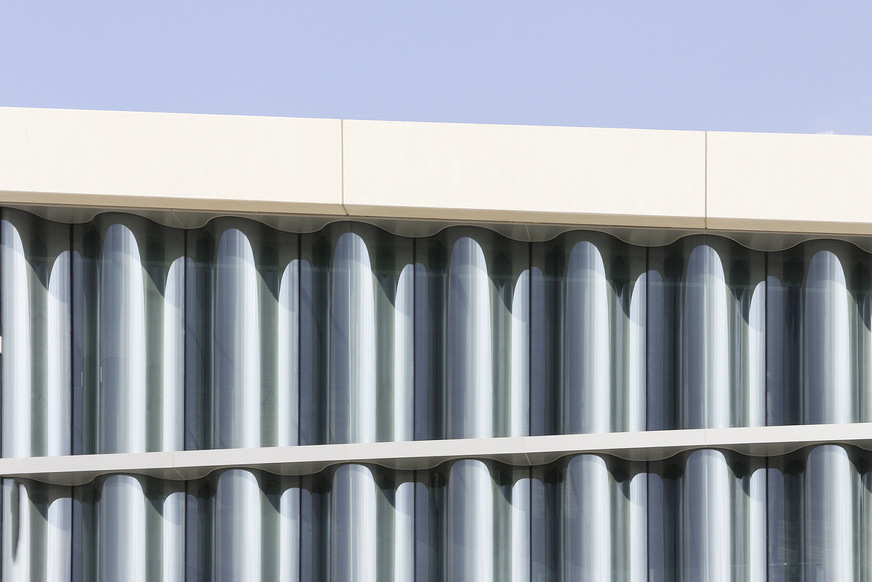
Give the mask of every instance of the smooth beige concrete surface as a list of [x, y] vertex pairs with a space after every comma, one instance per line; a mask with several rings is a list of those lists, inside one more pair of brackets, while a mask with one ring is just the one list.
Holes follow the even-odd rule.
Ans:
[[45, 205], [51, 204], [121, 208], [202, 210], [226, 212], [255, 212], [345, 214], [341, 204], [341, 121], [335, 120], [13, 108], [0, 108], [0, 203]]
[[711, 229], [822, 233], [857, 235], [872, 235], [872, 136], [808, 135], [707, 132], [707, 227]]
[[844, 444], [872, 451], [872, 423], [776, 426], [561, 435], [522, 437], [344, 444], [121, 454], [110, 454], [0, 459], [0, 478], [21, 478], [66, 485], [84, 484], [101, 475], [116, 473], [139, 474], [168, 479], [199, 479], [216, 470], [231, 468], [255, 469], [283, 475], [304, 475], [317, 473], [333, 465], [348, 463], [376, 465], [399, 470], [425, 470], [451, 460], [470, 458], [488, 459], [517, 466], [534, 466], [550, 463], [568, 455], [587, 454], [610, 455], [632, 461], [657, 461], [685, 452], [707, 448], [730, 450], [749, 456], [774, 456], [821, 444]]
[[191, 227], [223, 214], [245, 215], [307, 231], [335, 219], [382, 221], [390, 231], [418, 236], [451, 223], [485, 223], [518, 240], [539, 240], [567, 229], [591, 227], [612, 232], [626, 241], [641, 237], [644, 244], [664, 244], [682, 232], [740, 233], [748, 241], [754, 232], [768, 239], [750, 244], [762, 248], [783, 245], [771, 238], [778, 235], [864, 237], [872, 232], [872, 136], [799, 135], [361, 121], [13, 108], [0, 108], [0, 204], [23, 207], [58, 220], [76, 222], [105, 209], [121, 209], [177, 226]]
[[705, 133], [699, 132], [426, 123], [406, 123], [345, 120], [343, 129], [344, 201], [349, 215], [388, 217], [564, 223], [592, 225], [647, 226], [697, 228], [704, 227]]

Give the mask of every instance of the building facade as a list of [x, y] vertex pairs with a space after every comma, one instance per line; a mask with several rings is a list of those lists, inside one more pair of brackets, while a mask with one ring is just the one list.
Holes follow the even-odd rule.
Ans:
[[872, 138], [316, 120], [0, 108], [0, 302], [2, 357], [0, 556], [3, 580], [872, 580], [872, 218]]

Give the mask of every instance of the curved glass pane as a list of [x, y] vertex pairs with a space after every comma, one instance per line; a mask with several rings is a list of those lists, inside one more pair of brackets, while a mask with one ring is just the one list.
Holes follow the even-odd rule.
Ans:
[[711, 237], [688, 237], [668, 246], [649, 249], [648, 302], [648, 429], [707, 428], [761, 425], [765, 423], [765, 255], [742, 247], [726, 239]]
[[20, 580], [69, 581], [71, 576], [72, 532], [72, 509], [71, 488], [21, 480], [4, 479], [2, 483], [2, 580]]
[[648, 486], [649, 528], [649, 567], [653, 580], [766, 580], [766, 483], [765, 460], [745, 457], [716, 450], [699, 450], [664, 461], [649, 464]]
[[74, 424], [77, 452], [90, 453], [138, 452], [183, 449], [184, 337], [184, 283], [185, 279], [184, 232], [157, 225], [144, 219], [125, 215], [104, 214], [90, 223], [73, 226], [73, 247], [74, 351], [79, 378], [73, 378], [76, 406]]
[[350, 463], [303, 479], [302, 518], [302, 579], [359, 580], [399, 581], [414, 579], [415, 555], [415, 482], [412, 472], [399, 472]]
[[822, 445], [770, 460], [768, 519], [770, 564], [769, 579], [775, 581], [802, 579], [866, 579], [872, 571], [868, 550], [872, 541], [868, 518], [872, 509], [872, 496], [870, 492], [870, 452], [834, 445]]
[[872, 290], [868, 255], [845, 243], [814, 241], [770, 256], [768, 286], [769, 308], [768, 363], [770, 403], [768, 424], [841, 423], [872, 420], [872, 367], [872, 335], [870, 323], [870, 294]]
[[530, 470], [526, 468], [512, 468], [487, 461], [468, 459], [445, 464], [429, 472], [419, 472], [418, 480], [423, 485], [417, 497], [416, 524], [418, 552], [416, 566], [419, 579], [483, 580], [528, 580], [531, 566], [531, 505]]
[[74, 488], [73, 503], [73, 531], [72, 580], [185, 580], [185, 483], [175, 481], [163, 481], [151, 478], [127, 475], [110, 475], [90, 484]]
[[0, 214], [0, 302], [2, 306], [2, 336], [4, 343], [2, 374], [2, 457], [17, 457], [66, 455], [72, 453], [71, 438], [72, 409], [71, 404], [71, 344], [70, 227], [45, 221], [23, 212], [3, 208]]
[[413, 440], [413, 321], [414, 289], [412, 240], [395, 237], [368, 225], [343, 223], [329, 226], [316, 234], [303, 235], [301, 251], [301, 366], [300, 379], [301, 401], [301, 444], [395, 441]]
[[254, 222], [237, 219], [217, 219], [202, 229], [189, 232], [187, 238], [189, 265], [186, 293], [188, 317], [186, 344], [187, 400], [186, 404], [187, 448], [192, 449], [293, 445], [299, 443], [298, 378], [299, 265], [297, 257], [298, 235], [277, 232]]
[[415, 328], [416, 438], [479, 438], [501, 436], [523, 436], [529, 434], [529, 328], [530, 304], [529, 246], [504, 239], [489, 231], [452, 227], [433, 237], [416, 241]]
[[300, 558], [301, 500], [299, 478], [275, 476], [255, 471], [233, 469], [220, 472], [202, 480], [190, 482], [187, 488], [187, 579], [227, 580], [260, 579], [287, 582], [300, 580]]
[[534, 434], [559, 434], [586, 432], [638, 431], [645, 429], [646, 393], [646, 249], [629, 246], [607, 236], [594, 233], [568, 233], [546, 243], [533, 245], [531, 336], [532, 396], [530, 405]]

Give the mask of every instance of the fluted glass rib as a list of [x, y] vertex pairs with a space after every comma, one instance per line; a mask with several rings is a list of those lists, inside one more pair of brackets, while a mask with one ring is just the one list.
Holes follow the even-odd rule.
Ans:
[[868, 264], [868, 255], [845, 243], [815, 241], [803, 244], [788, 251], [773, 254], [770, 259], [768, 294], [770, 305], [768, 330], [768, 390], [770, 395], [769, 424], [868, 422], [869, 388], [872, 384], [870, 349], [869, 297], [872, 292]]
[[330, 226], [317, 234], [302, 236], [300, 294], [300, 355], [301, 443], [308, 444], [412, 440], [413, 436], [413, 313], [415, 297], [411, 246], [372, 227], [343, 224]]
[[533, 246], [532, 291], [532, 384], [534, 397], [530, 402], [533, 434], [628, 431], [645, 430], [646, 321], [647, 287], [645, 249], [624, 244], [607, 236], [593, 233], [568, 233], [550, 242]]
[[186, 447], [190, 449], [293, 445], [299, 443], [299, 265], [297, 235], [278, 232], [253, 222], [237, 219], [218, 219], [201, 229], [187, 233], [188, 272], [186, 286], [187, 321], [186, 330]]
[[530, 279], [527, 245], [502, 239], [487, 231], [453, 228], [433, 237], [416, 241], [415, 320], [416, 434], [418, 438], [481, 438], [499, 436], [521, 436], [529, 434], [529, 357]]
[[88, 453], [170, 451], [183, 449], [185, 278], [184, 235], [182, 231], [158, 226], [144, 219], [122, 215], [106, 214], [85, 225], [75, 225], [72, 230], [73, 248], [72, 274], [74, 365], [79, 374], [71, 377], [76, 403], [73, 423], [76, 452]]
[[0, 273], [2, 277], [0, 300], [2, 307], [2, 336], [5, 340], [2, 371], [2, 448], [4, 457], [19, 457], [70, 454], [72, 412], [70, 383], [72, 374], [71, 363], [71, 306], [69, 226], [50, 223], [19, 211], [3, 209], [0, 215]]
[[765, 417], [765, 360], [764, 356], [765, 312], [765, 255], [741, 247], [725, 239], [710, 237], [688, 237], [669, 246], [649, 249], [648, 294], [648, 429], [705, 428], [762, 425]]

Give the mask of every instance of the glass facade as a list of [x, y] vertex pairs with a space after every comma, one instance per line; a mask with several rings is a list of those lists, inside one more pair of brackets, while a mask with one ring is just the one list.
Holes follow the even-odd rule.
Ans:
[[413, 580], [866, 580], [872, 572], [872, 454], [852, 447], [822, 445], [767, 459], [749, 458], [719, 450], [698, 450], [660, 462], [638, 463], [601, 455], [575, 455], [544, 466], [519, 468], [476, 459], [454, 461], [426, 471], [407, 472], [349, 463], [311, 475], [290, 478], [252, 470], [228, 469], [195, 481], [168, 481], [128, 475], [104, 476], [84, 486], [63, 487], [22, 480], [3, 480], [2, 562], [4, 579], [87, 580]]
[[[723, 237], [696, 235], [662, 246], [634, 246], [602, 233], [573, 231], [544, 242], [519, 242], [483, 228], [452, 226], [428, 237], [402, 237], [364, 223], [336, 222], [314, 232], [284, 232], [245, 218], [219, 217], [196, 229], [166, 228], [139, 216], [107, 212], [84, 224], [57, 224], [11, 208], [0, 211], [0, 309], [2, 313], [2, 456], [6, 458], [310, 445], [867, 422], [872, 420], [872, 256], [843, 241], [809, 241], [780, 252], [754, 251]], [[243, 468], [223, 469], [197, 480], [175, 481], [130, 474], [103, 475], [75, 488], [12, 478], [2, 482], [2, 580], [808, 580], [872, 579], [872, 452], [828, 443], [781, 456], [757, 457], [704, 447], [658, 461], [632, 461], [601, 454], [570, 455], [548, 464], [518, 467], [470, 457], [408, 472], [346, 461], [313, 474], [290, 476]]]

